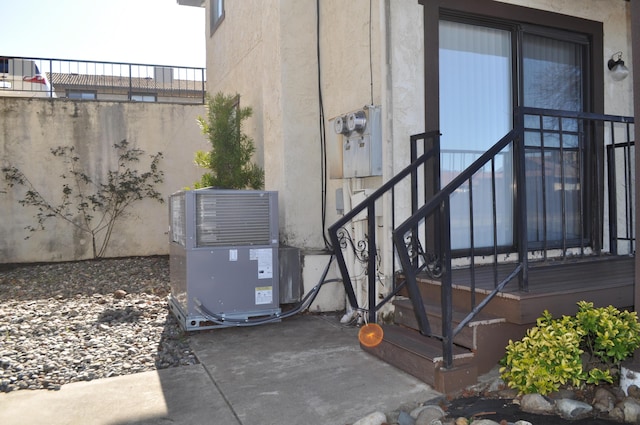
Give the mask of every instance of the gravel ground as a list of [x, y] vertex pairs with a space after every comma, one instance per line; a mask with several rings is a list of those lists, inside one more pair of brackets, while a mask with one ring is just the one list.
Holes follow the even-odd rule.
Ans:
[[59, 389], [65, 383], [122, 375], [197, 363], [196, 358], [189, 346], [188, 338], [168, 310], [167, 297], [170, 291], [168, 256], [156, 256], [17, 266], [0, 265], [0, 392], [28, 389]]

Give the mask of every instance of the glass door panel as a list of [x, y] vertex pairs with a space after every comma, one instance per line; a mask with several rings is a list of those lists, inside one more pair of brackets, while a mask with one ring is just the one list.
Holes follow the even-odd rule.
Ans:
[[[511, 130], [513, 105], [512, 50], [510, 31], [465, 23], [441, 20], [439, 28], [439, 60], [441, 155], [441, 179], [444, 186]], [[493, 170], [488, 166], [473, 177], [471, 188], [462, 188], [451, 197], [451, 241], [453, 249], [465, 249], [471, 246], [471, 229], [469, 225], [470, 203], [472, 201], [474, 247], [490, 247], [494, 245], [492, 198], [496, 200], [496, 219], [499, 224], [496, 244], [512, 246], [513, 242], [513, 218], [512, 153], [507, 150], [497, 156]], [[491, 182], [495, 175], [495, 187]], [[471, 189], [473, 196], [468, 196]]]
[[[525, 167], [527, 178], [527, 228], [530, 245], [563, 246], [582, 236], [582, 178], [583, 150], [581, 146], [581, 135], [577, 120], [548, 117], [542, 119], [530, 115], [525, 120]], [[576, 111], [583, 111], [583, 44], [524, 33], [522, 48], [523, 63], [522, 98], [524, 106], [540, 108]]]

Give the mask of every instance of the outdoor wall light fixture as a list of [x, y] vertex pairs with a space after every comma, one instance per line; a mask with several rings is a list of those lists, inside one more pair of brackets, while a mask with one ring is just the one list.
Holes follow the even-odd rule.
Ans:
[[625, 66], [624, 61], [620, 58], [622, 58], [622, 52], [618, 52], [613, 54], [611, 58], [608, 62], [608, 67], [611, 72], [612, 78], [616, 81], [620, 81], [626, 78], [629, 73], [629, 69]]

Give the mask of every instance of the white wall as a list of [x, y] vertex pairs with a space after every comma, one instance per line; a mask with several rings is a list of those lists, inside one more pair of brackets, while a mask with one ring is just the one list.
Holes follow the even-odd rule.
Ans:
[[[67, 168], [50, 154], [50, 149], [60, 146], [73, 146], [91, 176], [105, 175], [108, 170], [113, 170], [117, 159], [112, 145], [126, 139], [131, 147], [142, 149], [146, 152], [139, 169], [148, 170], [148, 156], [162, 151], [161, 170], [165, 172], [164, 183], [156, 187], [166, 200], [171, 193], [193, 184], [203, 172], [192, 163], [195, 150], [207, 150], [209, 146], [197, 125], [196, 118], [205, 114], [204, 107], [200, 105], [161, 104], [77, 101], [61, 99], [0, 98], [0, 165], [18, 167], [33, 184], [52, 204], [60, 202], [63, 182], [59, 177]], [[18, 202], [25, 195], [21, 187], [8, 188], [2, 175], [0, 182], [0, 263], [62, 261], [92, 258], [91, 238], [75, 230], [73, 226], [58, 219], [47, 219], [44, 230], [28, 234], [24, 227], [38, 223], [34, 217], [37, 212], [34, 208], [21, 206]], [[133, 205], [128, 216], [116, 225], [106, 257], [168, 254], [168, 206], [151, 200], [143, 200]]]
[[315, 37], [308, 29], [313, 26], [313, 3], [294, 1], [245, 1], [225, 3], [225, 19], [207, 43], [208, 89], [212, 93], [240, 94], [241, 105], [253, 107], [254, 115], [247, 122], [246, 132], [254, 138], [257, 150], [255, 161], [265, 169], [265, 189], [279, 191], [281, 238], [284, 243], [305, 249], [315, 249], [323, 247], [320, 228], [320, 167], [317, 122], [318, 107], [314, 87], [314, 50], [308, 47]]

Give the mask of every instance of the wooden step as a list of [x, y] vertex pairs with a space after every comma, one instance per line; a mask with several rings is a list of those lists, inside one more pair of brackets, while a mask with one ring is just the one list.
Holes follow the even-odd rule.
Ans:
[[[482, 310], [485, 314], [503, 318], [509, 322], [521, 324], [526, 323], [532, 323], [527, 319], [523, 320], [523, 304], [520, 298], [510, 293], [500, 293]], [[441, 294], [441, 284], [439, 281], [427, 278], [418, 278], [418, 286], [424, 302], [434, 305], [439, 305]], [[454, 311], [470, 311], [471, 305], [471, 293], [468, 286], [454, 284], [452, 288], [452, 298]], [[477, 289], [475, 302], [478, 303], [482, 301], [491, 290], [489, 289]]]
[[[529, 326], [510, 323], [503, 318], [481, 312], [478, 316], [469, 323], [454, 339], [455, 344], [468, 349], [474, 353], [474, 362], [480, 375], [491, 370], [505, 354], [505, 348], [509, 341], [521, 339], [525, 334]], [[394, 301], [395, 311], [394, 320], [396, 324], [418, 330], [418, 326], [411, 301], [401, 298]], [[425, 303], [425, 308], [433, 334], [441, 334], [442, 316], [440, 306], [430, 303]], [[466, 317], [468, 312], [454, 309], [452, 316], [454, 328]]]
[[476, 365], [473, 360], [474, 355], [470, 350], [454, 345], [454, 356], [453, 367], [447, 369], [443, 368], [443, 354], [441, 341], [435, 338], [427, 337], [412, 329], [398, 325], [383, 325], [384, 335], [383, 340], [377, 347], [368, 347], [362, 346], [363, 350], [433, 386], [437, 391], [449, 394], [476, 383], [478, 374]]
[[[487, 314], [481, 312], [478, 316], [471, 321], [459, 334], [454, 337], [454, 343], [472, 350], [476, 350], [478, 345], [478, 328], [482, 326], [487, 326], [507, 322], [502, 318]], [[419, 330], [418, 323], [413, 310], [413, 306], [410, 299], [402, 297], [397, 297], [393, 302], [395, 309], [394, 323], [402, 325], [414, 329]], [[431, 329], [432, 334], [442, 335], [442, 315], [441, 306], [436, 304], [423, 301]], [[453, 325], [455, 328], [469, 313], [458, 310], [454, 310], [452, 315]]]
[[[627, 307], [633, 299], [633, 259], [612, 258], [595, 261], [581, 261], [558, 264], [542, 264], [530, 267], [528, 291], [520, 291], [516, 281], [512, 282], [485, 307], [480, 315], [471, 322], [454, 339], [454, 343], [465, 348], [474, 356], [461, 364], [459, 359], [454, 368], [464, 370], [454, 380], [458, 384], [469, 376], [473, 367], [473, 374], [483, 374], [494, 368], [505, 354], [505, 348], [510, 340], [520, 340], [546, 308], [556, 317], [575, 314], [578, 300], [593, 301], [596, 307], [610, 305], [620, 308]], [[438, 350], [431, 359], [431, 366], [427, 368], [425, 359], [416, 360], [405, 353], [397, 353], [381, 344], [380, 351], [389, 351], [384, 360], [414, 375], [438, 388], [446, 388], [447, 384], [438, 381], [443, 375], [438, 368], [437, 357], [442, 355], [440, 341], [435, 341], [433, 348]], [[418, 288], [424, 303], [432, 333], [441, 334], [442, 318], [440, 305], [441, 282], [422, 275], [418, 279]], [[471, 276], [469, 270], [453, 270], [453, 322], [456, 327], [471, 309]], [[396, 297], [394, 322], [401, 327], [418, 329], [417, 322], [410, 300]], [[475, 304], [479, 303], [494, 289], [493, 267], [478, 268], [474, 281], [476, 289]], [[512, 264], [499, 265], [499, 276], [504, 277], [514, 268]], [[408, 291], [404, 287], [398, 295], [408, 297]]]

